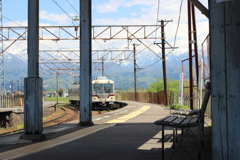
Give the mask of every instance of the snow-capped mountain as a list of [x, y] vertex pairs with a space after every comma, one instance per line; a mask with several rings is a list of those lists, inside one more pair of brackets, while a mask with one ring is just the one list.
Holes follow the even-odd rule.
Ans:
[[[162, 63], [161, 59], [157, 56], [150, 52], [145, 52], [137, 55], [137, 76], [139, 80], [140, 87], [148, 87], [152, 83], [158, 78], [162, 78]], [[13, 80], [16, 81], [27, 77], [27, 49], [23, 47], [16, 50], [10, 50], [6, 51], [4, 55], [5, 63], [5, 80], [9, 81]], [[130, 57], [128, 61], [118, 61], [108, 60], [104, 61], [105, 73], [110, 78], [114, 80], [118, 83], [119, 80], [119, 85], [115, 85], [121, 88], [122, 80], [126, 83], [126, 79], [133, 79], [133, 58]], [[187, 53], [182, 54], [176, 53], [178, 54], [172, 53], [167, 55], [167, 62], [166, 60], [167, 68], [167, 75], [173, 79], [179, 79], [179, 75], [181, 71], [182, 63], [181, 61], [189, 57]], [[79, 58], [79, 55], [68, 52], [63, 52], [58, 55], [54, 53], [43, 55], [46, 59], [51, 57], [57, 56], [58, 59], [62, 59], [71, 58], [75, 59]], [[45, 89], [50, 88], [55, 88], [55, 79], [54, 81], [55, 76], [49, 75], [41, 75], [44, 79], [44, 83]], [[93, 73], [93, 78], [97, 76], [101, 75], [101, 70], [94, 70]], [[185, 61], [184, 64], [186, 73], [188, 72], [187, 67], [188, 69], [188, 61]], [[122, 88], [126, 89], [132, 87], [129, 81], [130, 84]], [[69, 86], [66, 84], [71, 82], [66, 82], [65, 86]], [[147, 83], [146, 78], [149, 78], [148, 82]], [[48, 80], [48, 77], [53, 80]], [[99, 67], [101, 69], [101, 63]], [[69, 74], [68, 77], [72, 77]]]

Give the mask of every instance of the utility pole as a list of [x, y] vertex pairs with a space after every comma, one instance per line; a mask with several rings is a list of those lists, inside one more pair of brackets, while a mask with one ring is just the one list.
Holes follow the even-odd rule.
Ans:
[[165, 21], [161, 20], [161, 30], [162, 44], [162, 48], [161, 46], [162, 50], [162, 57], [163, 61], [162, 62], [163, 72], [164, 88], [165, 101], [165, 105], [168, 106], [168, 94], [167, 79], [166, 67], [166, 63], [165, 48], [165, 37], [164, 26], [165, 28], [164, 23], [164, 22]]
[[[166, 40], [164, 28], [165, 27], [168, 22], [172, 22], [172, 20], [167, 20], [169, 21], [163, 20], [159, 21], [161, 22], [161, 36], [162, 42], [160, 43], [155, 43], [154, 44], [159, 46], [162, 50], [162, 63], [163, 73], [164, 87], [165, 103], [164, 103], [167, 107], [168, 103], [168, 94], [167, 79], [166, 64], [166, 60], [165, 49], [172, 49], [176, 49], [178, 47], [173, 47], [168, 43], [166, 43]], [[165, 45], [166, 44], [170, 45], [166, 48]], [[162, 45], [160, 46], [159, 44], [160, 44]], [[165, 23], [166, 21], [166, 24]]]
[[135, 44], [134, 42], [133, 47], [133, 49], [134, 53], [133, 51], [134, 55], [134, 83], [135, 97], [135, 101], [139, 100], [137, 98], [137, 84], [136, 71], [137, 70], [136, 67], [136, 46], [140, 45], [139, 44]]

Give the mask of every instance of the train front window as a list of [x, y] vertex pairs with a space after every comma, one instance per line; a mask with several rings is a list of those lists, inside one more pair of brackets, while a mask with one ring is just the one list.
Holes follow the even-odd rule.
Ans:
[[113, 84], [104, 84], [104, 89], [105, 93], [113, 93]]
[[107, 94], [112, 93], [113, 93], [113, 84], [93, 84], [93, 94], [100, 94], [109, 93]]
[[103, 88], [103, 84], [93, 84], [93, 90], [94, 94], [103, 94], [104, 90]]

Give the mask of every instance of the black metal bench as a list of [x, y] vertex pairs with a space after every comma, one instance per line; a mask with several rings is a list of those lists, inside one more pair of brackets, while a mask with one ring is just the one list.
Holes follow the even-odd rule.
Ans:
[[154, 122], [154, 124], [163, 126], [162, 127], [162, 160], [164, 159], [164, 128], [167, 126], [173, 127], [173, 149], [175, 146], [177, 131], [178, 128], [182, 129], [182, 136], [183, 134], [184, 129], [188, 129], [193, 127], [197, 127], [199, 128], [198, 141], [198, 157], [200, 160], [201, 152], [201, 148], [203, 148], [203, 143], [204, 123], [204, 115], [207, 105], [211, 93], [211, 89], [210, 82], [206, 85], [207, 91], [205, 94], [201, 108], [201, 109], [191, 111], [186, 115], [188, 116], [178, 116], [174, 115], [165, 117]]

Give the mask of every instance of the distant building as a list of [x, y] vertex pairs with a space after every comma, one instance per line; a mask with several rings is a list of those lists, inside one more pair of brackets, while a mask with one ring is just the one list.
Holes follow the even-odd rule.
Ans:
[[42, 95], [45, 96], [47, 95], [47, 92], [44, 88], [42, 91]]
[[19, 89], [9, 94], [13, 94], [15, 96], [19, 95], [22, 96], [24, 95], [24, 91], [23, 91]]
[[68, 97], [68, 91], [64, 91], [62, 97]]

